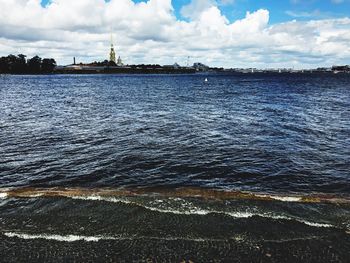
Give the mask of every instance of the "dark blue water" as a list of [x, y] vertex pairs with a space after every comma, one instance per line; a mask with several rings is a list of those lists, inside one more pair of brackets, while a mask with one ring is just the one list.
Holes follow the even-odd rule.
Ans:
[[278, 262], [346, 262], [349, 257], [350, 231], [350, 75], [283, 74], [269, 75], [195, 75], [102, 75], [0, 76], [0, 253], [4, 262], [185, 262]]
[[303, 192], [350, 193], [350, 76], [277, 75], [273, 76], [210, 76], [207, 84], [203, 75], [175, 76], [8, 76], [0, 78], [0, 183], [3, 187], [16, 186], [114, 186], [193, 186], [266, 192]]

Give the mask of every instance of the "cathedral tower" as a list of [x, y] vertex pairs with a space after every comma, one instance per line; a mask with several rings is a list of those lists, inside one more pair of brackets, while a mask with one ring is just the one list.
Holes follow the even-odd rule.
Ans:
[[116, 62], [116, 57], [114, 49], [113, 44], [111, 44], [110, 55], [110, 61], [115, 62]]
[[114, 48], [112, 34], [111, 36], [111, 45], [110, 54], [110, 58], [109, 60], [115, 63], [116, 63], [116, 56]]

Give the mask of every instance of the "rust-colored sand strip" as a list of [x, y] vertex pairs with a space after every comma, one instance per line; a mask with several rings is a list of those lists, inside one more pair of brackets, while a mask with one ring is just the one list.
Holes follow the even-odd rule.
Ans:
[[330, 194], [293, 195], [283, 195], [234, 191], [222, 191], [222, 190], [187, 187], [188, 188], [176, 188], [172, 189], [158, 188], [145, 188], [123, 189], [99, 188], [26, 188], [0, 189], [0, 196], [8, 198], [23, 198], [46, 197], [86, 197], [90, 196], [113, 197], [151, 196], [189, 198], [197, 198], [221, 200], [239, 199], [244, 200], [280, 201], [290, 202], [313, 203], [327, 203], [350, 204], [350, 197], [338, 196]]

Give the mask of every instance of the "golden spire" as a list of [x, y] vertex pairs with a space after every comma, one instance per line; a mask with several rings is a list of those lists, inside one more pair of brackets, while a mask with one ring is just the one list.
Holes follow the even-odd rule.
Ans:
[[116, 62], [116, 55], [114, 50], [113, 41], [113, 37], [111, 33], [111, 42], [110, 57], [110, 61]]

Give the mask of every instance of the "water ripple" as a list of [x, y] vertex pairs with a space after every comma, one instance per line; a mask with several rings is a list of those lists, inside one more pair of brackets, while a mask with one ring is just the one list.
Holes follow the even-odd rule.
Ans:
[[257, 77], [251, 76], [211, 76], [210, 84], [204, 85], [201, 76], [125, 76], [10, 76], [3, 78], [0, 84], [0, 183], [1, 187], [26, 186], [67, 186], [88, 187], [190, 186], [265, 192], [316, 192], [350, 194], [350, 136], [350, 76], [290, 76], [286, 75]]

